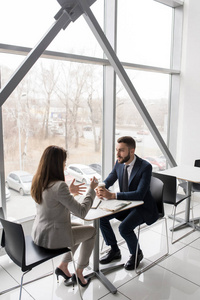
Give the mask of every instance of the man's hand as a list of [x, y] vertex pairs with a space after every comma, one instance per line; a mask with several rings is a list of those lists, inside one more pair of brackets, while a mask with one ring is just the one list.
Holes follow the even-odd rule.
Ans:
[[85, 194], [83, 193], [86, 192], [86, 188], [87, 189], [85, 185], [85, 183], [83, 183], [76, 185], [74, 184], [75, 180], [74, 178], [73, 180], [69, 187], [70, 193], [74, 195], [74, 196], [79, 195]]
[[99, 188], [96, 189], [96, 193], [97, 197], [99, 197], [101, 199], [105, 198], [109, 200], [114, 199], [115, 199], [115, 193], [111, 193], [111, 192], [104, 188], [99, 187]]

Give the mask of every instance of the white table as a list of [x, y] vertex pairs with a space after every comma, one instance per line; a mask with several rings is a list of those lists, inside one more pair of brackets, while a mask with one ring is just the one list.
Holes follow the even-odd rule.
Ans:
[[116, 265], [111, 267], [112, 268], [105, 268], [101, 270], [99, 268], [99, 223], [100, 218], [119, 212], [125, 210], [141, 205], [145, 202], [141, 201], [136, 201], [134, 200], [128, 205], [120, 210], [113, 212], [106, 211], [99, 208], [99, 207], [95, 209], [90, 209], [90, 210], [84, 219], [86, 221], [93, 221], [94, 227], [96, 228], [97, 234], [95, 242], [94, 250], [93, 255], [93, 269], [92, 273], [87, 276], [95, 276], [107, 287], [110, 292], [114, 294], [117, 292], [117, 288], [109, 281], [103, 273], [105, 273], [118, 267], [125, 264], [121, 262], [120, 265]]
[[[187, 181], [187, 192], [190, 196], [191, 194], [192, 183], [200, 183], [200, 168], [192, 166], [185, 165], [182, 165], [171, 168], [170, 168], [161, 172], [160, 173], [172, 176], [174, 176], [181, 180]], [[194, 223], [199, 222], [200, 218], [190, 219], [190, 207], [191, 197], [186, 198], [185, 218], [186, 219], [176, 218], [176, 220], [181, 224], [177, 224], [176, 229], [181, 227], [186, 226], [194, 227]], [[200, 226], [195, 226], [195, 230], [200, 230]]]

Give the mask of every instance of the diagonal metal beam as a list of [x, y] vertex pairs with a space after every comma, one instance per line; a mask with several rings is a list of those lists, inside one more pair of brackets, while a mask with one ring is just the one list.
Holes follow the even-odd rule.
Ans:
[[115, 53], [109, 42], [92, 12], [90, 8], [87, 4], [87, 0], [78, 0], [84, 12], [83, 16], [103, 50], [107, 57], [110, 63], [113, 67], [116, 73], [120, 79], [129, 95], [141, 115], [147, 126], [157, 143], [163, 153], [166, 157], [171, 167], [175, 166], [177, 165], [174, 159], [165, 142], [159, 132], [147, 110], [132, 83]]
[[107, 57], [124, 86], [129, 95], [142, 117], [161, 150], [168, 160], [170, 166], [176, 166], [176, 163], [172, 155], [159, 132], [141, 99], [120, 62], [105, 35], [98, 23], [89, 6], [97, 0], [57, 0], [60, 4], [62, 8], [59, 11], [55, 17], [56, 21], [54, 24], [43, 38], [29, 54], [2, 90], [0, 94], [0, 107], [3, 104], [19, 83], [35, 63], [62, 28], [65, 29], [71, 21], [75, 21], [79, 16], [83, 14], [86, 21]]
[[67, 12], [64, 9], [60, 15], [59, 13], [59, 17], [52, 26], [39, 43], [33, 48], [19, 67], [8, 82], [1, 91], [0, 96], [0, 106], [4, 105], [3, 104], [13, 91], [20, 82], [28, 72], [44, 51], [56, 36], [62, 28], [66, 28], [70, 23], [71, 22], [71, 18]]
[[[66, 29], [72, 20], [73, 22], [77, 19], [84, 13], [80, 5], [79, 4], [78, 0], [57, 0], [62, 7], [55, 16], [56, 21], [38, 44], [33, 48], [25, 59], [13, 75], [9, 81], [1, 91], [0, 96], [0, 106], [4, 105], [3, 104], [27, 73], [49, 45], [59, 32], [62, 29]], [[97, 0], [87, 0], [87, 4], [90, 6]]]

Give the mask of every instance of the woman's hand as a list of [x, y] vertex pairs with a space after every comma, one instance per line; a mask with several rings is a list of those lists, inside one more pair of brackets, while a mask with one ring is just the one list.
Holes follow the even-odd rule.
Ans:
[[94, 176], [91, 180], [90, 184], [90, 188], [93, 189], [95, 189], [98, 185], [98, 181]]
[[73, 180], [69, 187], [70, 193], [74, 195], [74, 196], [77, 195], [82, 195], [85, 191], [86, 193], [86, 189], [87, 189], [85, 185], [85, 183], [83, 183], [76, 185], [74, 184], [75, 180], [74, 178]]

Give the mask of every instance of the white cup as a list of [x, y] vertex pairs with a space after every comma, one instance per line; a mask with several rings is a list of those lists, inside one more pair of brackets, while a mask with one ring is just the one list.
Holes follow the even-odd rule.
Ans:
[[[105, 183], [103, 182], [99, 182], [99, 183], [97, 188], [101, 189], [105, 189]], [[101, 199], [104, 200], [108, 200], [105, 198]]]
[[99, 182], [98, 185], [99, 188], [105, 188], [105, 183], [103, 182]]

